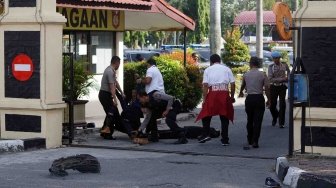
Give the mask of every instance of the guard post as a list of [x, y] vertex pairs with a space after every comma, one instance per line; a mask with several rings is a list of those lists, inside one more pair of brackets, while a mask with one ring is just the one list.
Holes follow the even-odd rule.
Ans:
[[46, 148], [53, 148], [61, 145], [62, 133], [62, 126], [63, 108], [66, 106], [62, 100], [62, 30], [65, 19], [62, 15], [56, 12], [56, 0], [4, 0], [4, 10], [0, 17], [0, 55], [1, 59], [0, 64], [0, 74], [1, 78], [0, 85], [0, 111], [1, 127], [0, 131], [1, 139], [21, 139], [36, 140], [40, 143], [44, 144]]

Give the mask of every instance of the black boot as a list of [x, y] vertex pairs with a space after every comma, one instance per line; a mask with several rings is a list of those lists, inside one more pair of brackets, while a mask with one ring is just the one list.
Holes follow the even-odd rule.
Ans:
[[187, 144], [188, 142], [188, 140], [184, 137], [179, 138], [176, 142], [173, 143], [176, 144]]
[[182, 131], [181, 133], [180, 131], [179, 138], [176, 142], [173, 143], [176, 144], [184, 144], [188, 143], [188, 139], [187, 141], [185, 134], [185, 131]]
[[159, 141], [158, 137], [158, 133], [156, 131], [152, 131], [150, 134], [149, 136], [148, 134], [148, 141], [153, 142], [158, 142]]

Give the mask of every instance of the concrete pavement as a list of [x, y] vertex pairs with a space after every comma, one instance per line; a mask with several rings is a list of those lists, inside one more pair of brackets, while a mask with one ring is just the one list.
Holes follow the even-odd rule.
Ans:
[[[267, 176], [277, 175], [282, 182], [285, 178], [279, 175], [279, 169], [275, 168], [280, 164], [274, 161], [278, 156], [287, 156], [288, 138], [288, 127], [282, 129], [271, 126], [271, 116], [268, 109], [266, 110], [263, 123], [260, 140], [260, 148], [257, 149], [243, 150], [243, 147], [246, 142], [246, 115], [244, 109], [244, 102], [245, 98], [238, 98], [234, 105], [235, 111], [235, 119], [234, 123], [230, 125], [229, 129], [230, 145], [225, 147], [220, 144], [220, 138], [215, 138], [208, 142], [201, 144], [195, 139], [189, 139], [188, 144], [180, 145], [172, 145], [175, 140], [169, 139], [162, 139], [157, 143], [151, 143], [147, 145], [137, 145], [132, 143], [125, 134], [117, 132], [114, 135], [118, 140], [105, 140], [100, 137], [98, 131], [103, 122], [104, 114], [98, 111], [101, 107], [98, 101], [91, 101], [87, 113], [87, 123], [94, 122], [98, 128], [79, 132], [75, 137], [74, 143], [71, 148], [66, 148], [70, 155], [74, 151], [85, 151], [87, 154], [93, 151], [116, 152], [129, 152], [138, 155], [138, 152], [144, 152], [153, 155], [167, 155], [196, 157], [213, 158], [220, 159], [224, 158], [230, 161], [235, 161], [244, 160], [252, 162], [259, 161], [257, 165], [249, 167], [252, 172], [253, 168], [260, 169], [260, 166], [267, 165]], [[190, 114], [184, 113], [178, 116], [180, 126], [201, 126], [201, 122], [194, 123], [195, 118], [193, 115], [199, 113], [199, 108]], [[211, 126], [220, 131], [220, 121], [218, 117], [214, 117]], [[259, 187], [264, 184], [265, 174], [262, 178], [258, 176], [258, 183], [250, 187]], [[160, 184], [164, 187], [179, 187], [180, 183], [175, 183]], [[168, 129], [166, 125], [162, 122], [159, 129]], [[236, 187], [247, 187], [238, 183]], [[64, 148], [57, 151], [63, 153]], [[109, 149], [113, 150], [100, 150], [100, 148]], [[186, 162], [182, 160], [178, 164]], [[243, 165], [249, 166], [245, 162]], [[89, 115], [92, 110], [92, 116]], [[35, 151], [39, 153], [44, 151]], [[286, 173], [281, 173], [286, 175], [287, 171], [285, 169]], [[208, 186], [212, 188], [217, 186]], [[187, 161], [191, 160], [188, 157]], [[119, 186], [122, 187], [129, 187], [127, 186]], [[81, 146], [85, 148], [80, 149]], [[230, 182], [231, 180], [224, 180]]]
[[[75, 188], [183, 188], [262, 188], [266, 177], [272, 176], [276, 178], [272, 169], [273, 163], [273, 159], [254, 159], [234, 157], [208, 156], [183, 155], [171, 153], [148, 152], [138, 151], [129, 151], [102, 149], [81, 148], [68, 147], [64, 148], [45, 150], [41, 150], [11, 154], [2, 154], [0, 158], [0, 188], [34, 188], [38, 187], [45, 188], [49, 187], [56, 188], [64, 187]], [[68, 170], [69, 175], [64, 177], [51, 176], [48, 170], [54, 160], [62, 157], [71, 156], [78, 154], [88, 154], [96, 156], [101, 165], [101, 171], [99, 174], [89, 173], [79, 173], [78, 171]]]

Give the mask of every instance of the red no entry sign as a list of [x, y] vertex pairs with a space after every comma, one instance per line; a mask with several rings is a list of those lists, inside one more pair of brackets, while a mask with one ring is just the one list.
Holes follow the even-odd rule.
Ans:
[[24, 54], [19, 54], [13, 59], [12, 64], [12, 73], [15, 78], [20, 81], [27, 81], [32, 76], [33, 72], [33, 64], [31, 59], [28, 55]]

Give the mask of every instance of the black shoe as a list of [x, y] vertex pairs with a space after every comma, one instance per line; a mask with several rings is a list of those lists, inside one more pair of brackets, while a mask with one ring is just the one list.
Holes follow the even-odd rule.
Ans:
[[158, 142], [159, 140], [158, 133], [156, 131], [152, 131], [148, 136], [148, 141], [153, 142]]
[[243, 146], [243, 149], [246, 150], [250, 150], [251, 146], [250, 144], [247, 144]]
[[259, 145], [257, 143], [253, 143], [252, 146], [254, 148], [259, 148]]
[[152, 135], [148, 135], [148, 141], [153, 142], [158, 142], [159, 140], [157, 135], [155, 135], [155, 136], [151, 134]]
[[187, 144], [188, 142], [188, 140], [184, 137], [179, 138], [176, 142], [172, 143], [174, 144]]
[[140, 131], [138, 132], [137, 133], [137, 137], [140, 138], [147, 138], [148, 137], [147, 134], [146, 134], [141, 131]]
[[199, 143], [204, 143], [212, 139], [210, 138], [212, 137], [206, 136], [204, 137], [203, 137], [199, 139]]
[[274, 118], [272, 121], [272, 126], [275, 126], [277, 122], [277, 118]]
[[280, 186], [280, 184], [270, 177], [267, 177], [265, 181], [265, 186], [271, 188], [279, 188]]
[[221, 142], [222, 146], [229, 146], [231, 144], [229, 142], [222, 139], [221, 138]]
[[116, 138], [109, 134], [105, 134], [101, 133], [101, 135], [104, 139], [111, 140], [116, 140]]
[[285, 126], [283, 125], [279, 125], [279, 128], [285, 128]]

